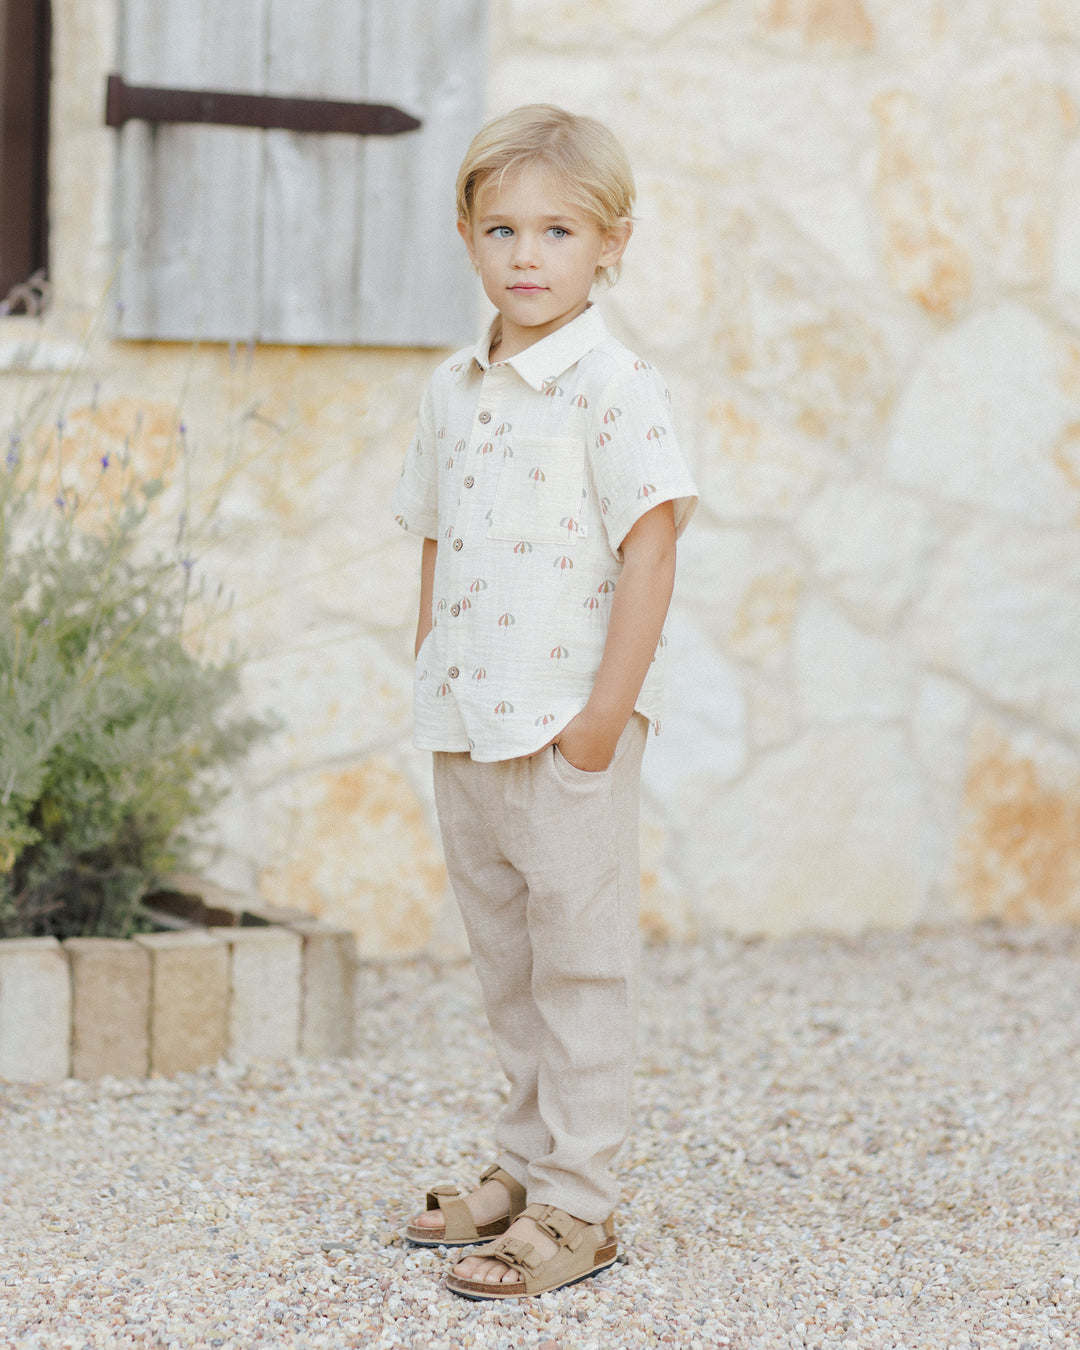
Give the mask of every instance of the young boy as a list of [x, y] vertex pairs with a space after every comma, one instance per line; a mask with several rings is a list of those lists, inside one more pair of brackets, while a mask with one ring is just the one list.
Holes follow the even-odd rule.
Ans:
[[465, 923], [509, 1097], [496, 1129], [499, 1158], [464, 1199], [451, 1187], [436, 1188], [404, 1231], [413, 1242], [460, 1247], [499, 1234], [497, 1241], [454, 1266], [447, 1287], [471, 1298], [513, 1297], [562, 1286], [612, 1264], [618, 1256], [612, 1215], [618, 1191], [610, 1166], [628, 1131], [636, 1012], [639, 777], [648, 721], [658, 724], [663, 626], [672, 591], [677, 537], [695, 508], [696, 493], [671, 429], [666, 390], [654, 370], [610, 336], [589, 298], [594, 281], [612, 276], [632, 234], [633, 179], [620, 145], [600, 122], [536, 104], [494, 120], [472, 142], [458, 176], [458, 228], [497, 316], [478, 344], [437, 368], [422, 402], [418, 430], [393, 499], [398, 521], [423, 537], [415, 690], [416, 744], [433, 752], [436, 802], [447, 864]]

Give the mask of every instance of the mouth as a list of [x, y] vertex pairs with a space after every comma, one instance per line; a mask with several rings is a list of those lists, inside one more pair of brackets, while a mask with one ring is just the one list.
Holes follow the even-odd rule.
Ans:
[[519, 283], [509, 288], [514, 292], [527, 295], [542, 293], [546, 289], [545, 287], [524, 283]]

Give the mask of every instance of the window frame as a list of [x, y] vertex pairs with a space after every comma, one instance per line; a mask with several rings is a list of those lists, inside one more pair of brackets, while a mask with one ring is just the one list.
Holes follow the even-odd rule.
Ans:
[[48, 158], [51, 61], [51, 12], [49, 0], [0, 0], [0, 203], [0, 313], [38, 312], [46, 292], [45, 279], [48, 266]]

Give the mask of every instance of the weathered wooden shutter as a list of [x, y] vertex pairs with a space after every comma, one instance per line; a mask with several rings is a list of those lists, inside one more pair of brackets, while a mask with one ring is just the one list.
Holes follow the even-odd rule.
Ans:
[[453, 184], [458, 163], [483, 114], [485, 0], [123, 0], [120, 69], [128, 84], [258, 93], [392, 104], [422, 120], [420, 130], [388, 138], [129, 121], [120, 133], [118, 335], [133, 338], [236, 340], [319, 344], [450, 346], [471, 335], [475, 311], [474, 280], [454, 226]]

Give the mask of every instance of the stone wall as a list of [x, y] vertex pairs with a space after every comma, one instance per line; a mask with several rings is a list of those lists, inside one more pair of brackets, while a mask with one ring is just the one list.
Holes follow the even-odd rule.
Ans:
[[[985, 917], [1073, 918], [1080, 906], [1080, 0], [545, 0], [493, 0], [489, 107], [546, 99], [606, 117], [628, 146], [639, 176], [638, 225], [619, 286], [601, 299], [613, 327], [667, 374], [703, 505], [681, 549], [665, 731], [646, 753], [644, 926], [651, 932], [837, 930]], [[139, 453], [152, 460], [174, 449], [180, 392], [196, 495], [222, 484], [213, 544], [197, 565], [236, 596], [227, 622], [214, 630], [250, 651], [246, 697], [285, 716], [285, 732], [256, 756], [217, 822], [216, 878], [353, 927], [367, 956], [460, 949], [433, 823], [425, 759], [410, 747], [410, 659], [419, 551], [390, 521], [387, 504], [423, 380], [439, 352], [185, 349], [94, 340], [67, 416], [92, 454], [96, 436], [139, 426]], [[26, 398], [30, 364], [63, 366], [109, 277], [111, 150], [98, 105], [112, 38], [109, 0], [58, 0], [54, 181], [54, 309], [41, 333], [30, 321], [0, 320], [0, 400]]]

